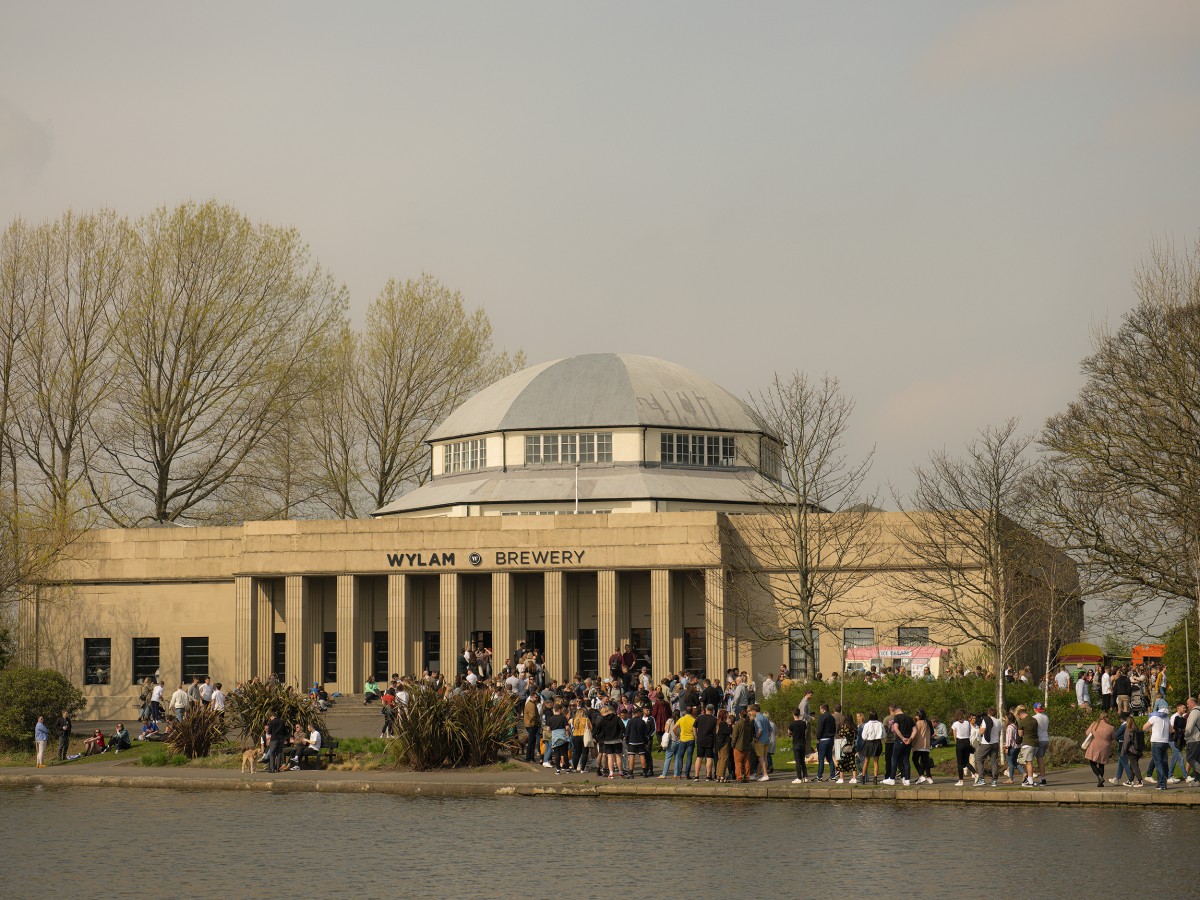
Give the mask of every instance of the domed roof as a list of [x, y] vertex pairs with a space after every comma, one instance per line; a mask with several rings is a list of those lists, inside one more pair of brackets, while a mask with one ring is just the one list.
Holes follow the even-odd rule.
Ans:
[[542, 363], [513, 374], [485, 388], [457, 408], [430, 436], [431, 441], [492, 432], [642, 426], [705, 430], [761, 432], [749, 406], [718, 385], [677, 364], [647, 356], [605, 353], [581, 355]]

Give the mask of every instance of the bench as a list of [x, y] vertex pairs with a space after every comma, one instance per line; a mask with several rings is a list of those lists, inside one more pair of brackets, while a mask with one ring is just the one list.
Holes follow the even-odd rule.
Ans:
[[323, 741], [321, 750], [318, 756], [318, 762], [321, 767], [326, 767], [334, 761], [334, 756], [339, 744], [336, 738], [328, 738]]

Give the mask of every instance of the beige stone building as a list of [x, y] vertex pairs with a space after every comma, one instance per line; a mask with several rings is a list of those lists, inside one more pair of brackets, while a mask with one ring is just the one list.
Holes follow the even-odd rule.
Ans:
[[[141, 678], [156, 674], [169, 685], [197, 673], [231, 684], [268, 672], [305, 687], [317, 680], [345, 693], [359, 693], [366, 678], [436, 669], [452, 674], [467, 643], [492, 647], [498, 668], [522, 640], [543, 651], [551, 678], [602, 673], [615, 646], [629, 642], [657, 677], [684, 669], [718, 675], [731, 668], [760, 674], [800, 662], [784, 615], [773, 641], [738, 626], [746, 591], [730, 568], [729, 545], [760, 511], [753, 484], [778, 472], [779, 441], [761, 429], [746, 406], [720, 387], [675, 365], [645, 357], [599, 354], [545, 363], [504, 379], [467, 401], [430, 439], [432, 479], [365, 520], [248, 522], [238, 527], [105, 530], [88, 533], [53, 582], [32, 587], [21, 609], [19, 636], [26, 660], [57, 668], [82, 684], [92, 716], [127, 714]], [[905, 568], [892, 554], [882, 554], [877, 568], [857, 583], [846, 607], [864, 614], [843, 616], [838, 632], [820, 631], [817, 668], [836, 672], [846, 646], [921, 647], [945, 639], [917, 605], [898, 603], [889, 574]], [[900, 513], [877, 513], [885, 536]], [[763, 593], [751, 601], [769, 609], [773, 598]]]

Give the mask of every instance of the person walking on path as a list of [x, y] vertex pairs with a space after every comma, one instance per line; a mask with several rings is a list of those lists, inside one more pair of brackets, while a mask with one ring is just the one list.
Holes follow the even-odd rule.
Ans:
[[[1129, 712], [1123, 712], [1119, 714], [1122, 723], [1117, 732], [1120, 738], [1119, 745], [1118, 768], [1115, 778], [1109, 780], [1112, 785], [1121, 784], [1127, 787], [1143, 787], [1143, 780], [1140, 765], [1140, 761], [1144, 748], [1143, 732], [1137, 727]], [[1122, 768], [1126, 775], [1125, 780], [1121, 780]]]
[[999, 748], [1001, 737], [1001, 723], [996, 717], [996, 711], [994, 707], [988, 709], [987, 713], [981, 716], [979, 720], [980, 735], [979, 740], [980, 744], [977, 752], [978, 770], [974, 786], [984, 786], [986, 782], [985, 777], [990, 759], [992, 777], [991, 786], [995, 788], [998, 784]]
[[72, 728], [73, 724], [68, 710], [63, 709], [60, 716], [56, 721], [55, 730], [58, 736], [57, 757], [60, 762], [66, 760]]
[[49, 729], [45, 722], [45, 716], [39, 716], [35, 725], [34, 732], [34, 737], [36, 749], [36, 768], [45, 768], [44, 759], [49, 737]]
[[1157, 779], [1157, 790], [1166, 790], [1168, 773], [1168, 750], [1170, 743], [1170, 724], [1168, 716], [1165, 710], [1156, 709], [1151, 713], [1142, 730], [1150, 733], [1152, 759], [1152, 763]]
[[1102, 710], [1085, 734], [1091, 736], [1090, 742], [1085, 735], [1085, 742], [1089, 744], [1085, 750], [1084, 755], [1097, 779], [1097, 787], [1104, 788], [1104, 775], [1105, 765], [1111, 752], [1114, 734], [1115, 730]]

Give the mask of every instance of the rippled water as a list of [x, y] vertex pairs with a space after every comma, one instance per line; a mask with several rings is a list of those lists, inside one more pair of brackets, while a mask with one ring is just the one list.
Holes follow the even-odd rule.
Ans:
[[1007, 895], [1029, 896], [1029, 875], [1041, 879], [1040, 896], [1076, 897], [1129, 872], [1160, 872], [1162, 890], [1171, 882], [1165, 867], [1183, 865], [1192, 855], [1200, 821], [1191, 810], [1012, 807], [975, 805], [553, 798], [417, 799], [372, 795], [254, 794], [101, 788], [0, 788], [0, 846], [4, 847], [0, 897], [283, 897], [317, 900], [328, 897], [596, 897], [611, 900], [674, 897], [859, 897], [868, 883], [874, 896], [981, 897], [981, 884], [1010, 884]]

